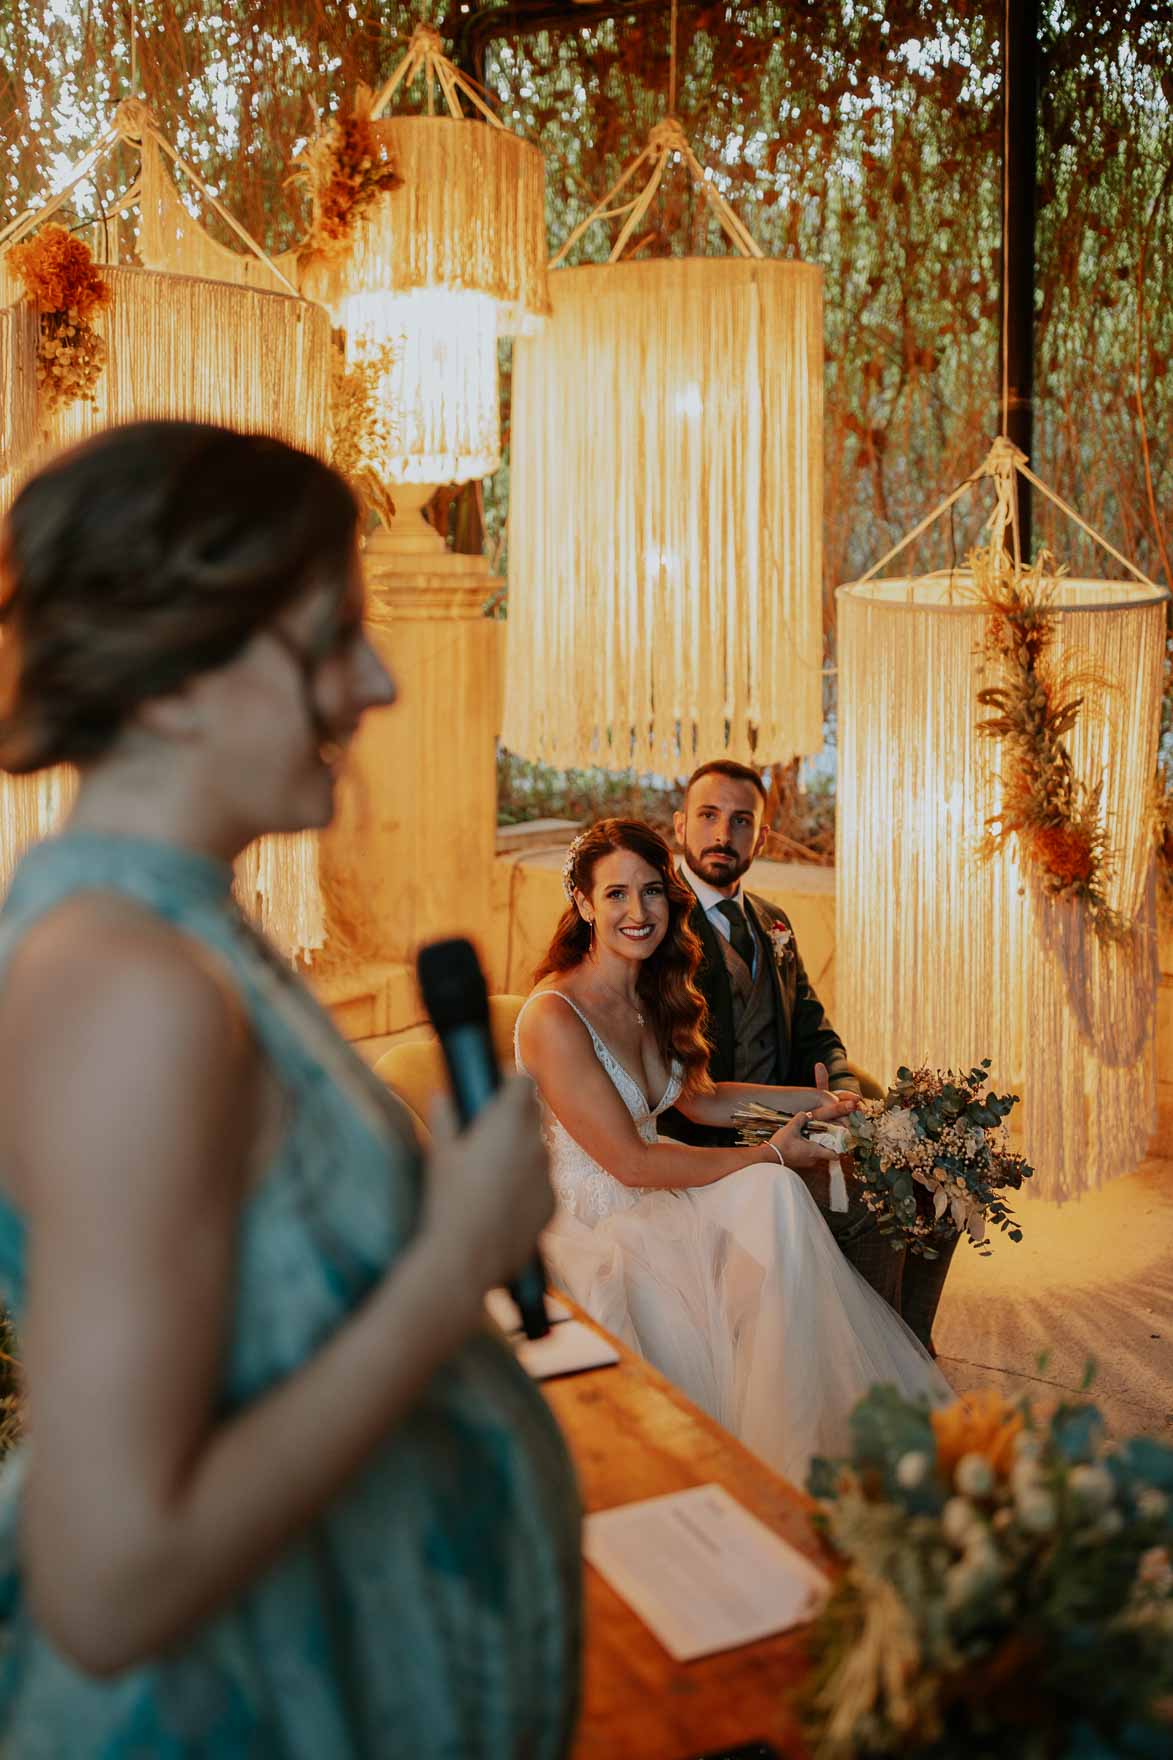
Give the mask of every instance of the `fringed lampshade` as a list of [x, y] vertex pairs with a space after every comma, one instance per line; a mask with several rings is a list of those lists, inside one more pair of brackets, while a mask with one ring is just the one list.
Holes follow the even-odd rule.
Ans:
[[[396, 295], [423, 290], [461, 291], [485, 295], [495, 303], [501, 333], [514, 335], [531, 327], [549, 312], [544, 161], [541, 151], [503, 128], [489, 113], [480, 121], [455, 115], [381, 117], [373, 122], [376, 140], [402, 177], [401, 186], [383, 195], [357, 223], [349, 257], [332, 273], [329, 265], [314, 270], [313, 290], [329, 304], [351, 292]], [[387, 91], [375, 100], [376, 107], [392, 95]]]
[[[330, 331], [328, 315], [312, 302], [282, 292], [139, 267], [103, 265], [101, 273], [110, 290], [110, 303], [93, 316], [93, 326], [105, 345], [105, 360], [91, 404], [78, 399], [23, 425], [24, 444], [0, 462], [0, 511], [31, 472], [54, 451], [115, 423], [139, 419], [174, 418], [211, 422], [272, 435], [320, 455], [325, 451], [329, 417]], [[324, 942], [324, 917], [318, 884], [316, 842], [304, 836], [266, 839], [244, 854], [238, 867], [237, 891], [247, 909], [291, 957], [306, 957]], [[62, 770], [0, 781], [0, 885], [5, 885], [25, 844], [54, 830], [77, 784], [71, 771]], [[36, 316], [12, 277], [0, 266], [0, 303], [13, 302], [0, 316], [0, 421], [8, 401], [3, 376], [12, 351], [8, 338], [32, 327], [34, 349]], [[121, 107], [117, 125], [102, 139], [106, 147], [150, 127], [148, 114], [138, 105]]]
[[[94, 404], [76, 400], [55, 412], [42, 424], [47, 452], [73, 443], [109, 425], [130, 420], [171, 417], [226, 424], [243, 430], [268, 433], [315, 452], [323, 450], [328, 420], [329, 370], [329, 323], [326, 314], [310, 302], [285, 295], [135, 267], [107, 265], [101, 271], [113, 294], [108, 308], [95, 316], [94, 327], [106, 343], [107, 361], [96, 387]], [[20, 290], [0, 280], [0, 295], [14, 298]]]
[[511, 749], [555, 766], [590, 764], [678, 773], [700, 758], [722, 755], [762, 762], [817, 751], [822, 741], [821, 619], [822, 304], [820, 271], [804, 265], [756, 260], [665, 259], [562, 270], [551, 278], [554, 321], [542, 335], [519, 344], [515, 353], [511, 466], [509, 659], [503, 740]]
[[489, 296], [478, 293], [423, 289], [410, 293], [365, 292], [346, 294], [331, 306], [332, 316], [345, 333], [347, 365], [370, 363], [373, 370], [372, 392], [381, 416], [382, 440], [370, 462], [379, 477], [393, 485], [464, 482], [493, 473], [501, 463], [497, 357], [497, 310]]
[[[503, 742], [516, 753], [556, 766], [593, 765], [677, 774], [720, 755], [763, 764], [817, 751], [822, 744], [822, 286], [817, 267], [765, 259], [751, 241], [744, 257], [629, 260], [559, 270], [550, 277], [553, 319], [541, 334], [518, 342], [514, 355], [509, 535], [510, 587]], [[665, 135], [665, 153], [688, 148], [677, 126]]]
[[[347, 364], [374, 363], [378, 399], [391, 434], [376, 467], [392, 485], [461, 482], [492, 473], [500, 462], [497, 337], [534, 327], [547, 313], [544, 159], [539, 150], [505, 130], [471, 83], [443, 56], [438, 33], [423, 24], [414, 31], [407, 55], [374, 100], [371, 112], [374, 145], [399, 172], [400, 185], [383, 193], [357, 220], [346, 254], [308, 259], [301, 277], [302, 289], [323, 303], [346, 334]], [[441, 92], [447, 115], [379, 117], [396, 92], [418, 77]], [[461, 98], [480, 112], [480, 121], [463, 116]]]
[[967, 1068], [989, 1055], [994, 1079], [1022, 1097], [1023, 1150], [1038, 1173], [1032, 1188], [1044, 1197], [1068, 1198], [1133, 1168], [1146, 1154], [1154, 1103], [1152, 1044], [1157, 974], [1153, 917], [1151, 795], [1157, 752], [1165, 619], [1164, 595], [1143, 582], [1060, 579], [1055, 589], [1052, 661], [1055, 673], [1079, 671], [1084, 702], [1066, 741], [1075, 775], [1101, 794], [1109, 903], [1133, 931], [1119, 940], [1101, 936], [1078, 900], [1048, 896], [1012, 837], [991, 852], [982, 842], [1003, 811], [1004, 761], [1001, 748], [979, 733], [978, 691], [994, 682], [982, 646], [989, 609], [971, 594], [966, 573], [871, 581], [838, 589], [839, 672], [837, 1021], [853, 1058], [888, 1082], [900, 1065]]

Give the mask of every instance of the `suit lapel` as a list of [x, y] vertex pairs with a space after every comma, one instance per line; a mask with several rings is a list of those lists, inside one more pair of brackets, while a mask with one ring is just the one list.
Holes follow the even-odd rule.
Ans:
[[772, 985], [777, 1052], [777, 1080], [784, 1083], [790, 1062], [790, 1023], [781, 981], [781, 976], [769, 932], [769, 919], [760, 901], [745, 892], [743, 896], [745, 910], [758, 939], [760, 957], [765, 958]]

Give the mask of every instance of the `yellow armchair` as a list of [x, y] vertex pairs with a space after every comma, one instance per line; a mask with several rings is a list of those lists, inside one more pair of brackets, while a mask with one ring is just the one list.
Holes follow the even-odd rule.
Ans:
[[[391, 1046], [374, 1064], [374, 1073], [393, 1091], [411, 1112], [424, 1141], [428, 1136], [427, 1122], [435, 1095], [447, 1091], [447, 1079], [442, 1051], [434, 1035]], [[489, 998], [490, 1034], [501, 1069], [511, 1073], [515, 1066], [513, 1037], [516, 1020], [525, 999], [519, 996], [503, 995]]]

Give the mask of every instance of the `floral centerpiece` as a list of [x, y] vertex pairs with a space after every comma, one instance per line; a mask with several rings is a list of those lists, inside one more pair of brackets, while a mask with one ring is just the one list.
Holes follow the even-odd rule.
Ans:
[[110, 304], [111, 292], [85, 243], [58, 224], [47, 224], [26, 242], [11, 246], [4, 260], [38, 310], [37, 382], [43, 417], [48, 418], [60, 407], [76, 400], [95, 403], [95, 389], [106, 361], [106, 345], [91, 322], [93, 315]]
[[[997, 1226], [1017, 1242], [1022, 1236], [1004, 1195], [1033, 1174], [1033, 1168], [1010, 1148], [1004, 1121], [1017, 1101], [1017, 1095], [996, 1093], [989, 1087], [989, 1059], [966, 1073], [901, 1068], [883, 1100], [865, 1100], [839, 1124], [819, 1132], [844, 1154], [850, 1153], [863, 1204], [877, 1216], [879, 1229], [892, 1237], [892, 1244], [932, 1258], [962, 1231], [984, 1253], [989, 1229]], [[785, 1115], [754, 1103], [735, 1116], [742, 1142], [758, 1142], [778, 1128]]]
[[869, 1393], [852, 1415], [852, 1457], [843, 1463], [815, 1462], [810, 1489], [821, 1502], [819, 1521], [846, 1566], [812, 1632], [815, 1675], [806, 1707], [814, 1760], [910, 1755], [942, 1760], [1151, 1760], [1173, 1753], [1173, 1449], [1142, 1437], [1117, 1445], [1106, 1441], [1100, 1415], [1090, 1403], [1062, 1404], [1042, 1423], [1027, 1400], [1015, 1405], [990, 1390], [931, 1413], [885, 1387]]

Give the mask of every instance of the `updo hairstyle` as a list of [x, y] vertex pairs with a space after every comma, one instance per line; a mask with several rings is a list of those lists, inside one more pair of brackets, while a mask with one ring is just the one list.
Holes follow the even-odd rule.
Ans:
[[153, 420], [112, 428], [58, 457], [21, 488], [0, 534], [0, 768], [22, 774], [67, 761], [81, 766], [105, 753], [137, 707], [233, 660], [259, 631], [308, 590], [346, 572], [356, 533], [358, 506], [345, 482], [321, 461], [278, 440], [196, 423]]

